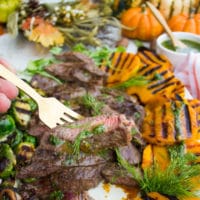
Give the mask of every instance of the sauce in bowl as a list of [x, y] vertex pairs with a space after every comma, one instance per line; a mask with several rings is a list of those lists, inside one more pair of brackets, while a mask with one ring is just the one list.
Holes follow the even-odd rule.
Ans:
[[181, 41], [188, 47], [186, 48], [176, 48], [173, 46], [171, 41], [169, 40], [165, 40], [167, 41], [162, 42], [162, 45], [166, 48], [173, 51], [185, 53], [193, 52], [195, 53], [200, 52], [200, 43], [190, 40], [185, 39], [181, 39]]

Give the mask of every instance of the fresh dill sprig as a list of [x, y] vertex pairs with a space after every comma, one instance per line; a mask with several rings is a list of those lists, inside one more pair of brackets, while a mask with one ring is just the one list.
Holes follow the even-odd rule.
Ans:
[[98, 101], [95, 97], [88, 93], [82, 97], [82, 103], [86, 108], [94, 110], [93, 111], [95, 116], [101, 114], [101, 109], [103, 108], [104, 104], [103, 102]]
[[143, 176], [137, 173], [136, 172], [136, 168], [123, 159], [119, 152], [120, 151], [116, 151], [118, 161], [135, 179], [138, 183], [142, 191], [146, 193], [152, 192], [156, 192], [167, 195], [171, 196], [175, 196], [178, 198], [182, 199], [185, 197], [190, 197], [198, 195], [195, 189], [196, 185], [192, 181], [192, 179], [200, 176], [200, 164], [195, 164], [196, 156], [188, 153], [184, 153], [183, 146], [178, 145], [169, 148], [170, 162], [166, 169], [164, 171], [156, 162], [150, 167], [144, 170]]

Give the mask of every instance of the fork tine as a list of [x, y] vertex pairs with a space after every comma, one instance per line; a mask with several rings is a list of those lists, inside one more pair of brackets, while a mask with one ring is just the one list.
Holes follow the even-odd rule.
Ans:
[[65, 114], [61, 117], [61, 120], [64, 120], [66, 122], [74, 122], [74, 120], [69, 117]]
[[[75, 112], [66, 106], [65, 105], [64, 112], [65, 114], [70, 116], [76, 119], [79, 119], [84, 117], [79, 114]], [[68, 121], [68, 120], [67, 119], [67, 121]]]
[[58, 119], [56, 124], [58, 125], [62, 125], [66, 122], [61, 119]]

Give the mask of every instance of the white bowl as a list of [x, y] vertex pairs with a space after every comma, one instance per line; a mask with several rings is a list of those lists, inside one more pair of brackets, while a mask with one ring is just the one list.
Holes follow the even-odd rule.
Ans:
[[[181, 52], [176, 52], [169, 49], [168, 49], [162, 45], [163, 42], [170, 39], [166, 33], [164, 33], [157, 38], [156, 43], [156, 52], [159, 54], [164, 54], [170, 61], [174, 67], [178, 66], [186, 59], [189, 52], [185, 53]], [[184, 39], [189, 40], [200, 43], [200, 35], [195, 34], [186, 32], [173, 32], [173, 34], [176, 38], [180, 39]]]

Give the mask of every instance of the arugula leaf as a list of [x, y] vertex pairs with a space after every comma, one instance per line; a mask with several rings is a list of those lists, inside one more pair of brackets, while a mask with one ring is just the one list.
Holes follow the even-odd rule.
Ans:
[[93, 110], [94, 112], [94, 114], [95, 116], [101, 114], [101, 109], [103, 108], [104, 104], [103, 102], [98, 101], [95, 97], [88, 93], [89, 94], [84, 95], [82, 98], [82, 102], [84, 106], [88, 108]]
[[50, 49], [50, 53], [54, 54], [52, 55], [57, 55], [61, 53], [62, 52], [62, 48], [60, 47], [53, 47]]
[[50, 78], [54, 80], [58, 83], [60, 84], [62, 83], [59, 79], [45, 71], [45, 67], [51, 64], [58, 62], [55, 58], [42, 58], [44, 59], [39, 59], [32, 61], [29, 62], [26, 69], [25, 69], [24, 73], [29, 75], [30, 76], [34, 76], [32, 75], [38, 74], [42, 75], [42, 76]]
[[106, 46], [100, 47], [95, 48], [97, 49], [88, 49], [81, 43], [80, 43], [76, 45], [71, 49], [74, 51], [82, 53], [90, 57], [95, 62], [96, 66], [101, 66], [102, 64], [102, 63], [107, 66], [111, 67], [111, 62], [110, 57], [112, 53], [117, 52], [124, 52], [125, 50], [125, 48], [121, 46], [118, 47], [114, 49], [112, 49]]

